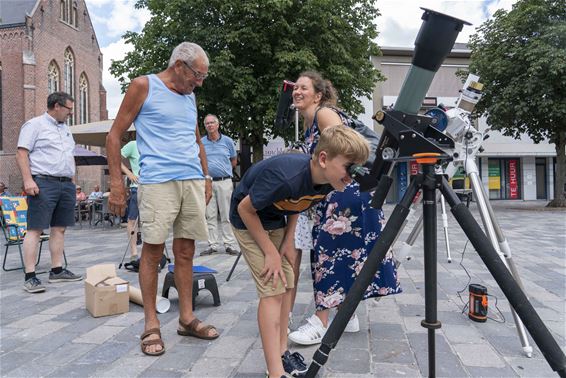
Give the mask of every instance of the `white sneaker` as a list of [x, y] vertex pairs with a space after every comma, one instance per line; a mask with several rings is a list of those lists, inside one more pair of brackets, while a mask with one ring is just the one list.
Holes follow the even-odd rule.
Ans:
[[300, 345], [308, 345], [319, 344], [324, 336], [327, 330], [323, 325], [322, 321], [315, 315], [313, 315], [307, 319], [307, 323], [299, 328], [298, 330], [290, 333], [288, 337], [292, 341]]
[[351, 318], [347, 324], [347, 325], [344, 330], [344, 332], [353, 333], [358, 332], [360, 331], [359, 320], [356, 314], [354, 314]]

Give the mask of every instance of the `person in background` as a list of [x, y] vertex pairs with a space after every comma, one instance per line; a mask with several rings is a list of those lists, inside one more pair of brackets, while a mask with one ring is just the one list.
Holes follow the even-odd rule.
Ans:
[[87, 197], [85, 193], [83, 192], [81, 187], [77, 185], [76, 188], [76, 201], [77, 203], [82, 202], [87, 200]]
[[26, 122], [20, 130], [16, 155], [16, 160], [23, 178], [23, 185], [28, 196], [27, 231], [23, 244], [25, 282], [24, 290], [31, 293], [45, 292], [46, 288], [35, 274], [35, 267], [40, 236], [44, 229], [50, 228], [49, 246], [52, 266], [49, 276], [50, 283], [82, 280], [82, 276], [75, 274], [63, 267], [64, 236], [66, 227], [75, 225], [74, 211], [76, 202], [76, 189], [72, 179], [75, 174], [75, 163], [73, 153], [75, 145], [71, 132], [65, 121], [72, 113], [74, 100], [69, 94], [62, 92], [54, 92], [47, 97], [47, 112]]
[[121, 152], [122, 158], [128, 159], [131, 170], [123, 163], [121, 163], [121, 170], [127, 177], [130, 183], [129, 188], [130, 193], [127, 206], [127, 230], [130, 242], [130, 259], [132, 262], [138, 259], [137, 245], [141, 243], [141, 235], [139, 235], [138, 226], [139, 220], [138, 199], [137, 190], [138, 192], [139, 174], [139, 157], [140, 157], [136, 141], [132, 140], [122, 147]]
[[206, 208], [206, 217], [209, 235], [208, 242], [208, 249], [200, 253], [203, 255], [209, 255], [218, 251], [219, 241], [221, 234], [221, 240], [227, 254], [234, 255], [238, 255], [239, 252], [236, 247], [236, 242], [229, 221], [230, 199], [233, 191], [232, 172], [237, 163], [237, 157], [234, 142], [231, 138], [219, 132], [219, 119], [214, 115], [208, 114], [204, 119], [207, 136], [201, 139], [206, 151], [209, 174], [212, 178], [212, 197]]
[[100, 189], [100, 187], [99, 185], [95, 185], [93, 190], [90, 194], [88, 198], [88, 200], [95, 200], [102, 199], [103, 193]]
[[140, 345], [142, 353], [153, 356], [161, 355], [165, 352], [156, 311], [157, 279], [157, 266], [162, 258], [165, 243], [171, 227], [173, 228], [173, 251], [175, 262], [174, 275], [179, 298], [179, 323], [176, 330], [179, 335], [211, 340], [220, 336], [214, 325], [206, 325], [195, 316], [192, 306], [193, 260], [195, 249], [195, 240], [208, 240], [205, 213], [207, 204], [211, 197], [212, 179], [208, 174], [206, 155], [198, 130], [196, 97], [193, 91], [202, 85], [208, 74], [209, 60], [204, 50], [195, 43], [183, 42], [174, 48], [167, 68], [159, 73], [135, 78], [130, 84], [107, 138], [107, 148], [111, 188], [109, 200], [110, 211], [117, 215], [123, 215], [126, 205], [125, 187], [122, 178], [120, 145], [122, 136], [135, 120], [137, 144], [140, 156], [140, 172], [138, 189], [139, 217], [142, 224], [143, 247], [140, 262], [139, 278], [144, 306], [145, 323]]
[[8, 191], [7, 190], [7, 186], [3, 183], [5, 182], [0, 182], [0, 196], [11, 196], [12, 194]]

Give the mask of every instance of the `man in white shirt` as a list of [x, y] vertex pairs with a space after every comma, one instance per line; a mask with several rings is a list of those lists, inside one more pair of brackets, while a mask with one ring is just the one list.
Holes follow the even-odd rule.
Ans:
[[56, 92], [49, 95], [47, 101], [47, 112], [30, 120], [23, 125], [20, 131], [16, 159], [23, 178], [25, 192], [28, 196], [27, 232], [23, 242], [25, 273], [24, 290], [33, 293], [44, 292], [45, 288], [35, 274], [35, 266], [40, 236], [44, 229], [50, 228], [50, 240], [49, 244], [52, 268], [49, 274], [49, 283], [81, 280], [82, 276], [73, 273], [63, 267], [64, 234], [67, 227], [75, 224], [74, 211], [76, 199], [75, 192], [76, 188], [72, 180], [75, 173], [75, 165], [73, 153], [75, 145], [71, 132], [65, 121], [72, 113], [74, 99], [65, 92]]

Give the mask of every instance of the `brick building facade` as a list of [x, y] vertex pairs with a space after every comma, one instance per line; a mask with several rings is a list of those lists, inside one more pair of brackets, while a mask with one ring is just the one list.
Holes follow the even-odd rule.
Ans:
[[[58, 90], [70, 93], [75, 99], [75, 110], [70, 125], [99, 121], [109, 118], [106, 108], [106, 92], [102, 83], [102, 54], [84, 0], [0, 0], [0, 180], [7, 184], [11, 192], [19, 192], [22, 182], [21, 176], [15, 160], [19, 131], [24, 122], [46, 111], [46, 101], [48, 94]], [[78, 167], [79, 184], [88, 183], [86, 190], [92, 185], [101, 181], [101, 167]]]

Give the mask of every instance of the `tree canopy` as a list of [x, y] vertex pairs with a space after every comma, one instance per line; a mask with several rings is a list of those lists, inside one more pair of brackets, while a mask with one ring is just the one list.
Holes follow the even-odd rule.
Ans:
[[[317, 70], [332, 81], [339, 92], [341, 100], [340, 106], [355, 114], [362, 112], [362, 104], [356, 97], [370, 96], [376, 81], [384, 79], [370, 62], [370, 56], [380, 54], [374, 41], [378, 33], [374, 22], [379, 14], [374, 0], [173, 0], [139, 0], [135, 7], [148, 9], [152, 16], [141, 33], [127, 32], [124, 39], [135, 47], [123, 60], [113, 62], [109, 71], [121, 81], [123, 90], [134, 77], [163, 70], [174, 47], [184, 41], [195, 42], [204, 48], [210, 58], [209, 77], [197, 92], [200, 114], [213, 113], [220, 117], [223, 132], [233, 137], [241, 137], [250, 145], [260, 147], [265, 143], [264, 134], [269, 138], [274, 135], [273, 127], [279, 94], [284, 79], [295, 80], [300, 72], [309, 69]], [[291, 130], [284, 137], [290, 140]]]
[[520, 138], [521, 134], [526, 133], [537, 143], [546, 138], [556, 144], [557, 160], [555, 199], [564, 199], [564, 182], [566, 174], [566, 158], [565, 154], [566, 138], [566, 0], [519, 0], [510, 11], [498, 10], [493, 17], [482, 24], [470, 39], [469, 46], [472, 52], [471, 57], [470, 72], [477, 74], [484, 85], [484, 94], [475, 109], [481, 114], [485, 112], [489, 125], [509, 136]]

